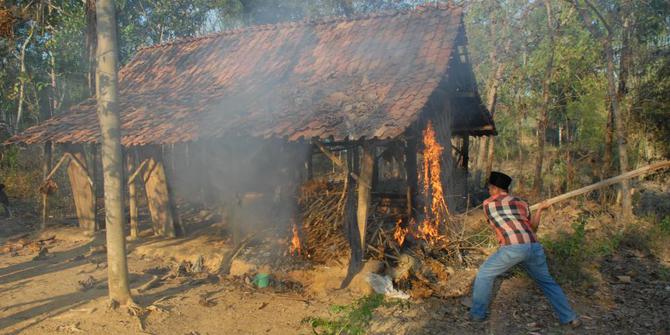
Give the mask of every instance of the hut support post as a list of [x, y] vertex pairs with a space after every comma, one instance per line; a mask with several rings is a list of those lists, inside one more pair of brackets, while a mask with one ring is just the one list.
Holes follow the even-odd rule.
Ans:
[[67, 145], [66, 149], [68, 153], [72, 158], [68, 164], [67, 171], [70, 182], [80, 228], [89, 233], [93, 233], [96, 229], [95, 210], [95, 196], [93, 186], [87, 170], [84, 149], [82, 145]]
[[152, 220], [155, 234], [166, 237], [176, 237], [175, 225], [168, 192], [167, 178], [162, 158], [160, 154], [160, 150], [152, 150], [144, 173], [144, 179], [148, 205]]
[[[132, 240], [137, 239], [139, 234], [138, 221], [137, 195], [137, 191], [135, 179], [131, 180], [128, 180], [129, 208], [130, 237]], [[132, 174], [134, 172], [135, 162], [135, 153], [133, 149], [128, 149], [126, 152], [126, 161], [127, 165], [128, 175]]]
[[417, 201], [416, 194], [418, 186], [417, 157], [417, 143], [416, 138], [412, 136], [413, 137], [408, 138], [406, 143], [405, 160], [405, 169], [407, 181], [407, 210], [408, 222], [413, 219], [416, 219], [414, 210], [417, 208]]
[[[52, 143], [47, 141], [44, 145], [43, 166], [43, 175], [44, 181], [51, 170], [52, 156]], [[46, 228], [48, 216], [48, 194], [44, 191], [42, 194], [42, 214], [40, 230], [44, 230]]]
[[368, 143], [363, 143], [361, 147], [361, 152], [359, 178], [357, 183], [358, 189], [357, 221], [359, 232], [362, 253], [365, 255], [367, 216], [368, 218], [371, 196], [371, 189], [375, 158], [372, 146]]

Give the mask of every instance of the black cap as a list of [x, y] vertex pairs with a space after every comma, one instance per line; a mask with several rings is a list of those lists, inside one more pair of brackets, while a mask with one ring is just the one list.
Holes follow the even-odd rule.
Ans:
[[493, 171], [493, 173], [492, 171], [488, 180], [488, 184], [496, 186], [507, 191], [512, 181], [512, 178], [504, 173]]

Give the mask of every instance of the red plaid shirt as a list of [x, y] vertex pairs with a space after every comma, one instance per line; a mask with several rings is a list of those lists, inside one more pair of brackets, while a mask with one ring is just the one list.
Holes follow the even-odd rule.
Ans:
[[530, 227], [530, 211], [527, 203], [519, 198], [503, 193], [486, 199], [483, 204], [483, 207], [489, 222], [493, 227], [500, 245], [507, 245], [533, 243], [537, 243], [537, 238]]

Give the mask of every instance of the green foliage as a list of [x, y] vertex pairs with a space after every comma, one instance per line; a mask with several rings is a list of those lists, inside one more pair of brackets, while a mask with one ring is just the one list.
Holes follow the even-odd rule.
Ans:
[[573, 233], [563, 233], [556, 238], [542, 241], [543, 246], [547, 252], [551, 270], [559, 282], [575, 284], [582, 284], [591, 282], [593, 280], [585, 269], [585, 265], [589, 264], [598, 257], [609, 255], [616, 251], [620, 244], [622, 239], [622, 235], [616, 233], [601, 239], [593, 240], [588, 240], [585, 227], [590, 218], [588, 214], [583, 213], [572, 225]]
[[382, 294], [373, 294], [359, 299], [350, 305], [337, 305], [331, 306], [331, 313], [335, 316], [331, 319], [308, 317], [303, 320], [303, 324], [309, 324], [316, 334], [327, 335], [343, 334], [352, 335], [356, 335], [365, 334], [368, 325], [372, 318], [374, 310], [383, 305], [389, 306], [400, 302], [387, 302]]
[[659, 226], [660, 231], [665, 234], [670, 235], [670, 216], [666, 216], [660, 221]]
[[662, 153], [666, 158], [670, 158], [670, 145], [667, 140], [670, 136], [670, 101], [670, 54], [667, 54], [664, 58], [651, 65], [649, 70], [649, 74], [645, 77], [637, 96], [635, 97], [636, 103], [635, 113], [631, 114], [636, 122], [656, 144]]

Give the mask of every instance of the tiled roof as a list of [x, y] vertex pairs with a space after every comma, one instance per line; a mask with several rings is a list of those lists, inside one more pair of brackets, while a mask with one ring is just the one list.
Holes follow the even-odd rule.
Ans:
[[[120, 72], [120, 103], [122, 123], [122, 141], [123, 145], [168, 144], [229, 135], [247, 135], [265, 138], [275, 137], [293, 140], [318, 137], [339, 140], [364, 138], [392, 138], [401, 134], [415, 121], [446, 74], [454, 45], [462, 25], [461, 9], [432, 5], [405, 12], [388, 13], [351, 19], [336, 19], [258, 26], [154, 46], [140, 50]], [[98, 141], [99, 131], [94, 99], [90, 99], [59, 115], [14, 137], [10, 142], [36, 143], [50, 141], [57, 143], [82, 143]], [[488, 129], [494, 129], [486, 111], [482, 115], [475, 116], [477, 127], [488, 125]]]

